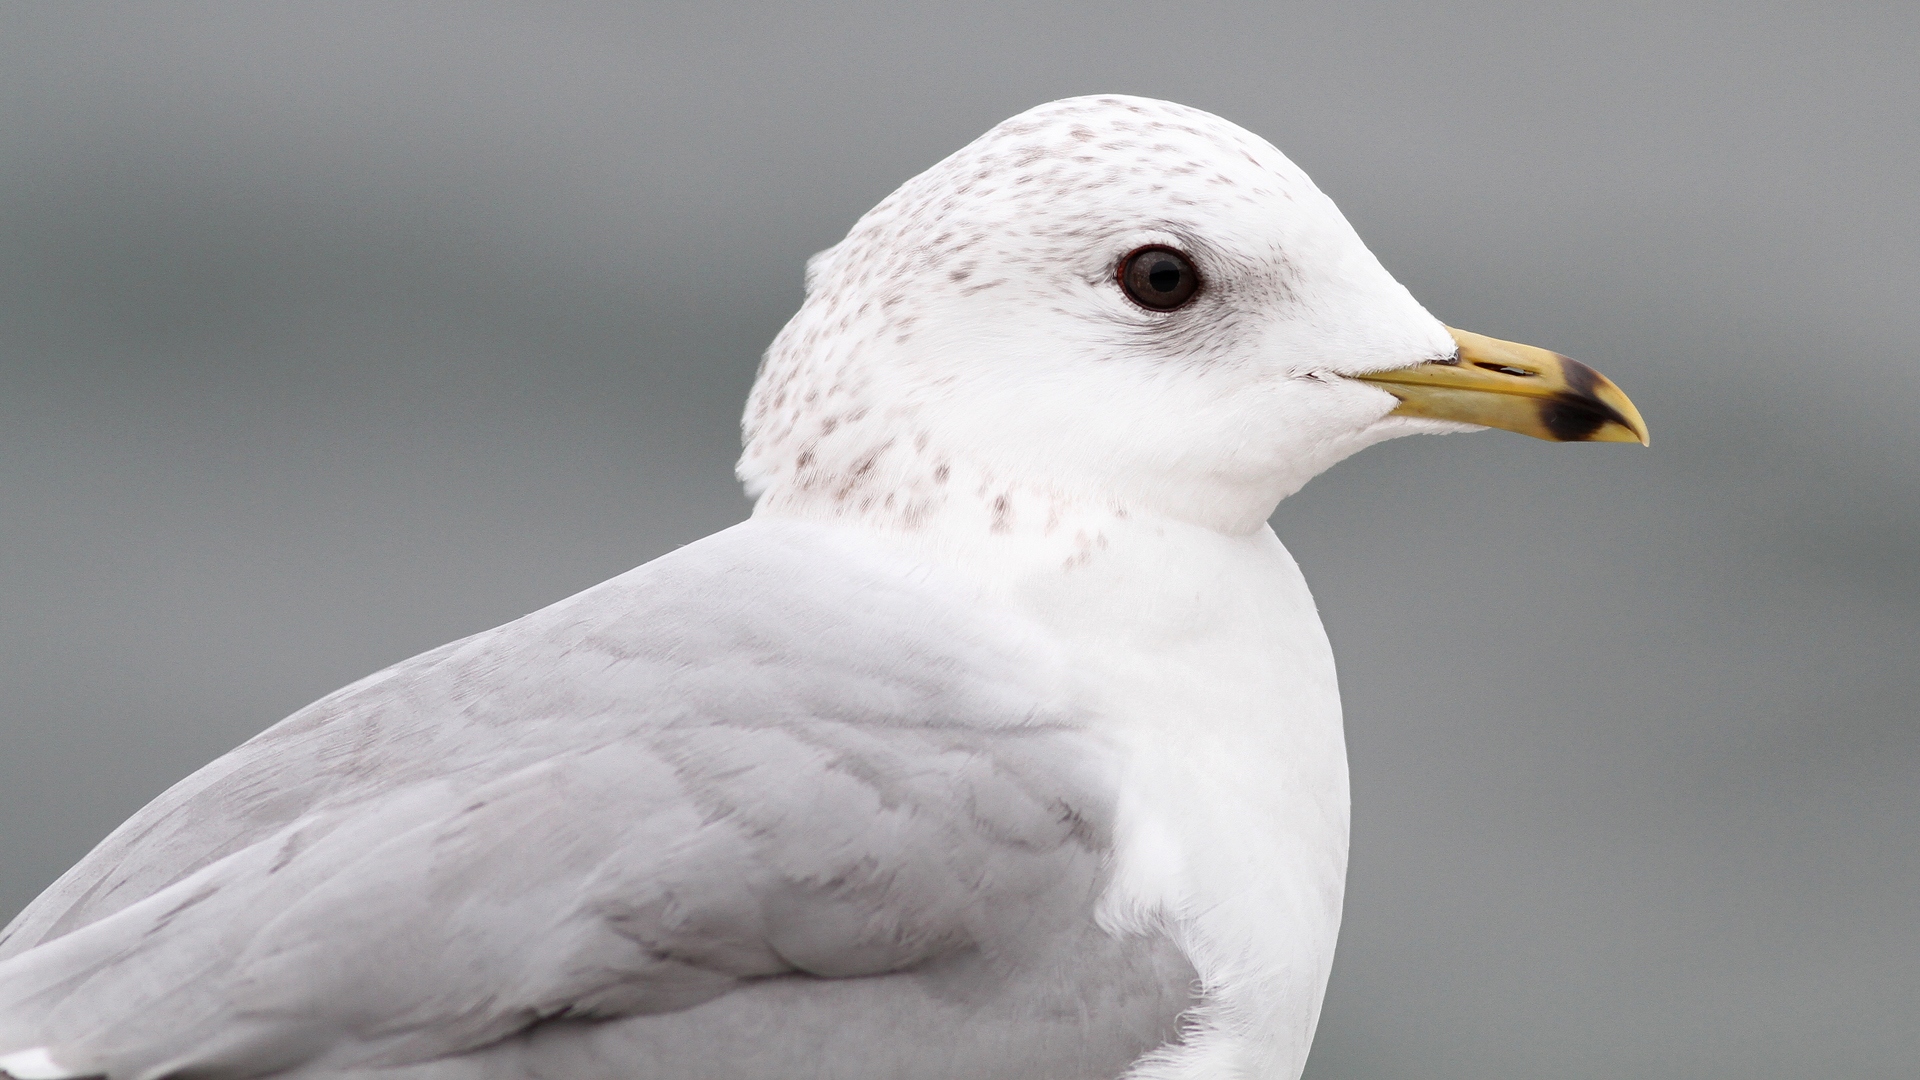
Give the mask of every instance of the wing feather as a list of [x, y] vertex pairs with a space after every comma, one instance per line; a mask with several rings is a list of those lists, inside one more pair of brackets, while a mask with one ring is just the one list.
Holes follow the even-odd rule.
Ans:
[[526, 618], [415, 658], [317, 702], [181, 784], [121, 828], [10, 926], [0, 969], [0, 1052], [40, 1049], [69, 1069], [137, 1080], [182, 1074], [245, 1078], [293, 1068], [389, 1067], [447, 1059], [549, 1022], [675, 1013], [772, 978], [880, 976], [969, 956], [1005, 966], [1086, 920], [1101, 880], [1110, 798], [1099, 751], [1075, 715], [1066, 675], [1042, 639], [1008, 617], [991, 616], [823, 530], [748, 522]]

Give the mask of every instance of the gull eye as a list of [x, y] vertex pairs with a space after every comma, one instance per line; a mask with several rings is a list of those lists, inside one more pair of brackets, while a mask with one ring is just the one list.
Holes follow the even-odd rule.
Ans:
[[1200, 286], [1200, 278], [1190, 259], [1183, 253], [1165, 246], [1147, 246], [1132, 252], [1121, 261], [1118, 270], [1118, 278], [1124, 292], [1135, 302], [1154, 310], [1172, 310], [1185, 304], [1196, 294]]

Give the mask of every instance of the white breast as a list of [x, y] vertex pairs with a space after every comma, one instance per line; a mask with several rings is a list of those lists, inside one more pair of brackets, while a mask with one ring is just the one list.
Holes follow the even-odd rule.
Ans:
[[1116, 877], [1100, 913], [1111, 930], [1169, 925], [1200, 974], [1206, 1001], [1183, 1048], [1137, 1067], [1136, 1079], [1299, 1076], [1324, 994], [1339, 923], [1348, 850], [1349, 787], [1333, 656], [1306, 584], [1290, 555], [1267, 527], [1239, 539], [1191, 526], [1135, 520], [1108, 525], [1101, 557], [1069, 572], [1037, 574], [1022, 582], [1018, 601], [1068, 642], [1126, 763], [1119, 811]]
[[1238, 537], [1166, 519], [1093, 511], [1062, 516], [1045, 530], [999, 532], [942, 520], [943, 528], [868, 534], [987, 603], [1010, 606], [1066, 659], [1085, 715], [1111, 749], [1118, 774], [1114, 877], [1097, 915], [1115, 933], [1171, 932], [1200, 977], [1203, 998], [1182, 1046], [1139, 1062], [1128, 1080], [1296, 1079], [1304, 1065], [1330, 969], [1340, 916], [1348, 848], [1349, 788], [1337, 682], [1331, 649], [1299, 567], [1267, 526]]

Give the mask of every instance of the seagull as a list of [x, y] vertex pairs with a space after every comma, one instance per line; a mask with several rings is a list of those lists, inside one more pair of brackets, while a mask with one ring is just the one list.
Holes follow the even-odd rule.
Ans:
[[180, 782], [120, 827], [17, 917], [0, 937], [0, 1070], [16, 1080], [241, 1080], [269, 1076], [398, 1080], [1180, 1080], [1299, 1077], [1316, 1027], [1340, 921], [1348, 849], [1349, 787], [1334, 659], [1304, 578], [1267, 523], [1278, 502], [1348, 454], [1396, 436], [1498, 427], [1556, 441], [1646, 442], [1646, 426], [1624, 393], [1593, 370], [1559, 354], [1446, 328], [1385, 271], [1330, 200], [1272, 144], [1217, 116], [1160, 100], [1096, 95], [1056, 101], [1015, 116], [900, 187], [807, 265], [805, 302], [767, 350], [745, 411], [739, 475], [755, 501], [751, 518], [528, 616], [404, 661], [315, 702]]

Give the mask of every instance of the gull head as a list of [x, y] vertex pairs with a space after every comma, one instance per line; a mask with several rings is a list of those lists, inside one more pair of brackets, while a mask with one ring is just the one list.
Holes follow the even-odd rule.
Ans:
[[1449, 330], [1381, 266], [1327, 195], [1270, 143], [1222, 118], [1173, 103], [1111, 95], [1059, 100], [1013, 117], [902, 186], [859, 220], [844, 240], [809, 261], [805, 303], [768, 349], [747, 406], [740, 474], [762, 511], [866, 519], [907, 530], [958, 517], [1000, 532], [1042, 528], [1079, 509], [1171, 517], [1233, 534], [1254, 529], [1311, 477], [1366, 446], [1401, 435], [1499, 426], [1559, 440], [1644, 440], [1645, 428], [1624, 395], [1592, 370], [1553, 353]]

